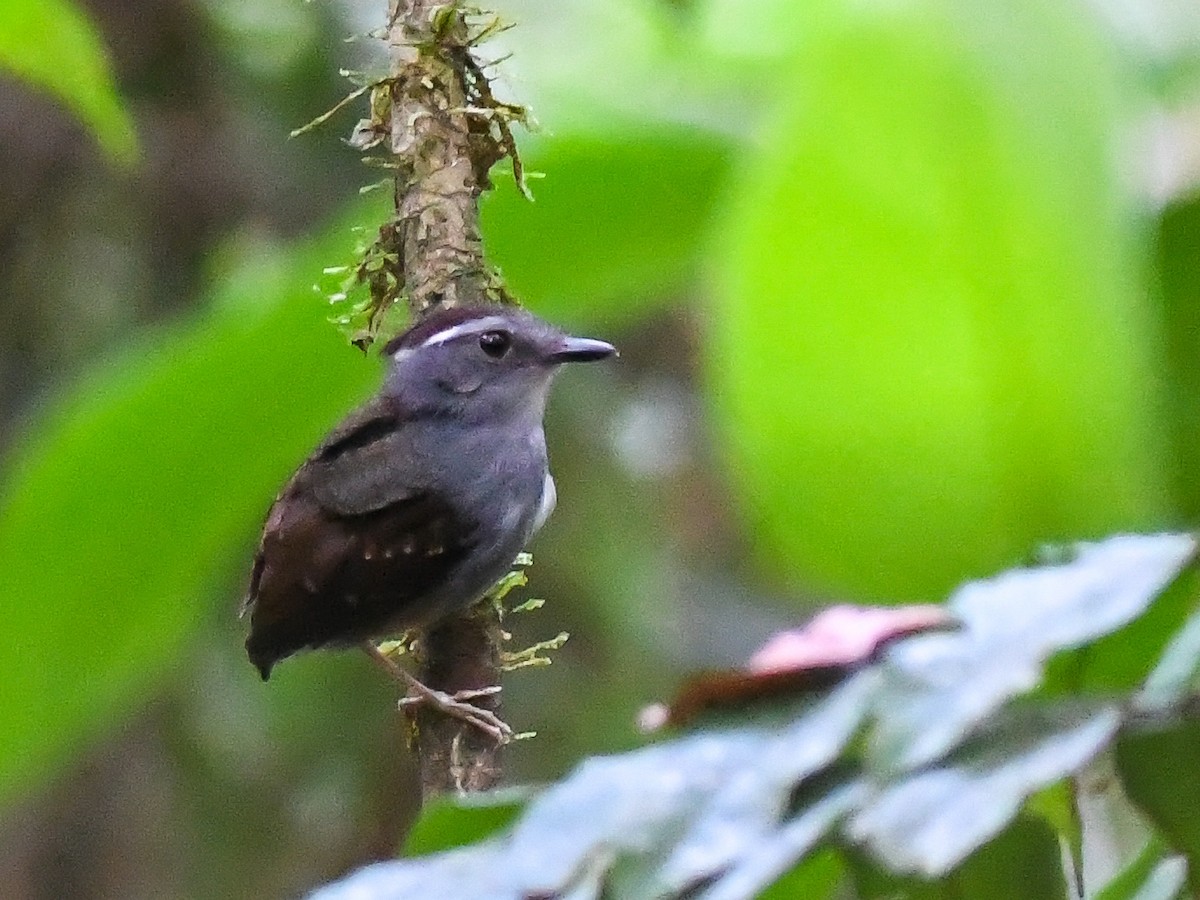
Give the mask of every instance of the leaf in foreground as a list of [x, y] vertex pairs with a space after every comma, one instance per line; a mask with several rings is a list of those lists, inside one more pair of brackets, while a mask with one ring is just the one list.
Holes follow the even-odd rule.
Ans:
[[[1139, 722], [1132, 700], [1140, 685], [1118, 694], [1068, 696], [1035, 692], [1044, 659], [1056, 649], [1089, 644], [1143, 617], [1191, 562], [1196, 544], [1188, 535], [1124, 536], [1075, 548], [1070, 562], [1013, 572], [961, 588], [950, 603], [961, 630], [902, 638], [872, 664], [869, 657], [830, 691], [804, 690], [742, 709], [736, 725], [726, 717], [679, 738], [622, 755], [592, 759], [530, 801], [511, 828], [474, 847], [416, 859], [378, 864], [318, 893], [323, 900], [412, 896], [591, 898], [699, 896], [711, 900], [755, 897], [809, 855], [830, 847], [859, 846], [886, 873], [950, 879], [961, 896], [991, 897], [986, 885], [1015, 885], [1028, 878], [1027, 854], [1007, 852], [1031, 834], [1044, 835], [1051, 827], [1028, 798], [1078, 772], [1113, 743], [1123, 726]], [[1195, 792], [1173, 792], [1125, 739], [1121, 766], [1135, 776], [1130, 798], [1152, 805], [1178, 798], [1167, 818], [1185, 816]], [[930, 730], [939, 738], [922, 749], [923, 764], [913, 770], [864, 742], [889, 719], [901, 750]], [[1176, 884], [1178, 865], [1149, 859], [1137, 889]], [[1179, 659], [1191, 644], [1180, 638], [1165, 655], [1173, 668], [1188, 673], [1197, 661]], [[1037, 897], [1059, 897], [1054, 875], [1039, 873]], [[1193, 836], [1164, 825], [1163, 834], [1185, 842]]]

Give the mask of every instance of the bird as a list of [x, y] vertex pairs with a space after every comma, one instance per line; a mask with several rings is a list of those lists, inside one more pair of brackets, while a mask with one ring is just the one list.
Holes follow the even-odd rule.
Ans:
[[564, 364], [605, 359], [617, 353], [609, 342], [573, 336], [518, 307], [481, 305], [438, 309], [384, 345], [386, 369], [379, 391], [332, 429], [285, 484], [268, 511], [240, 612], [251, 620], [245, 651], [265, 681], [280, 661], [302, 650], [359, 646], [425, 701], [494, 733], [507, 728], [492, 713], [427, 687], [383, 654], [374, 641], [408, 630], [428, 628], [476, 603], [507, 571], [555, 506], [556, 490], [549, 468], [542, 419], [553, 379]]

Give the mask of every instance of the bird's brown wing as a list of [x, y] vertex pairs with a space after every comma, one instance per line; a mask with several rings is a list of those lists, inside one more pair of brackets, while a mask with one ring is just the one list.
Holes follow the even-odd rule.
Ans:
[[375, 484], [376, 474], [370, 471], [391, 448], [379, 444], [396, 439], [396, 424], [390, 410], [366, 407], [329, 436], [292, 479], [269, 511], [243, 609], [251, 613], [251, 632], [247, 642], [247, 653], [266, 679], [275, 662], [305, 647], [351, 643], [390, 631], [420, 625], [432, 612], [419, 603], [448, 578], [474, 544], [474, 527], [438, 495], [393, 475], [390, 482]]
[[413, 452], [402, 424], [403, 414], [392, 400], [377, 397], [355, 410], [333, 430], [317, 448], [293, 478], [292, 486], [310, 491], [323, 507], [338, 514], [351, 515], [370, 513], [412, 498], [422, 492], [426, 486], [414, 481], [411, 466], [406, 466]]
[[[268, 513], [254, 561], [248, 589], [239, 610], [239, 617], [244, 617], [256, 605], [267, 560], [268, 541], [279, 536], [286, 521], [304, 518], [288, 507], [303, 507], [304, 493], [323, 494], [329, 491], [318, 488], [315, 492], [311, 489], [322, 474], [335, 476], [335, 493], [351, 493], [341, 486], [356, 479], [355, 468], [361, 468], [363, 460], [354, 455], [389, 437], [399, 426], [398, 410], [391, 404], [377, 397], [352, 412], [330, 432], [295, 473], [274, 500]], [[372, 497], [355, 497], [357, 504], [326, 502], [331, 512], [341, 513], [368, 512], [405, 499], [411, 492], [402, 482]]]

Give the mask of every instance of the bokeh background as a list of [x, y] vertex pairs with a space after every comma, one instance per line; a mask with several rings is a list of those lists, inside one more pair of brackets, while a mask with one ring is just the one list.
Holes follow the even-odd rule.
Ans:
[[[823, 602], [937, 600], [958, 582], [1019, 562], [1046, 542], [1195, 524], [1200, 498], [1200, 7], [1191, 0], [504, 0], [494, 6], [514, 27], [485, 46], [507, 97], [530, 105], [541, 128], [520, 138], [536, 202], [526, 203], [503, 171], [484, 211], [488, 249], [514, 289], [540, 314], [621, 345], [621, 361], [564, 375], [547, 421], [560, 507], [536, 543], [529, 592], [549, 605], [515, 622], [518, 643], [572, 632], [551, 668], [512, 674], [505, 685], [509, 721], [540, 734], [511, 752], [513, 780], [549, 780], [585, 755], [637, 745], [637, 708], [670, 692], [683, 673], [738, 662], [767, 634]], [[352, 85], [338, 70], [379, 73], [382, 0], [11, 0], [0, 13], [0, 749], [0, 894], [8, 898], [288, 897], [393, 850], [415, 810], [416, 790], [389, 686], [356, 654], [315, 654], [290, 661], [264, 686], [243, 657], [236, 611], [258, 527], [274, 491], [321, 434], [374, 385], [380, 369], [329, 322], [335, 276], [380, 219], [387, 192], [359, 192], [379, 179], [344, 142], [358, 111], [294, 140], [287, 133], [333, 105]]]

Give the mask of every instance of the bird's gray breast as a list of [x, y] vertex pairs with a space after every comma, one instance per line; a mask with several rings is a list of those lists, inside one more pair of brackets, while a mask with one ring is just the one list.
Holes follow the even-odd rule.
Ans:
[[482, 467], [472, 475], [470, 487], [479, 509], [489, 510], [485, 516], [497, 533], [497, 537], [523, 544], [544, 521], [547, 483], [553, 496], [552, 481], [549, 477], [544, 439], [540, 429], [534, 432], [504, 440], [498, 440], [492, 445], [490, 465]]
[[438, 450], [444, 464], [440, 467], [439, 490], [475, 524], [472, 549], [451, 577], [436, 602], [444, 611], [471, 604], [509, 570], [514, 560], [549, 513], [554, 504], [555, 490], [548, 472], [544, 438], [540, 428], [535, 432], [515, 433], [502, 430], [482, 429], [461, 441], [445, 441]]

